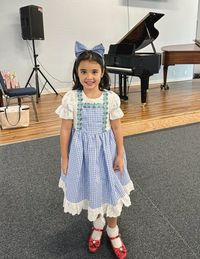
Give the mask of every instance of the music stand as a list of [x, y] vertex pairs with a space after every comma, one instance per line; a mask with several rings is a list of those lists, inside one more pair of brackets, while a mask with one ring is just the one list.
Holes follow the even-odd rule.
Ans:
[[27, 82], [25, 86], [26, 87], [27, 87], [35, 71], [35, 79], [37, 95], [37, 101], [38, 103], [38, 98], [40, 98], [40, 92], [39, 85], [38, 72], [42, 75], [45, 80], [45, 83], [42, 89], [43, 90], [47, 82], [49, 85], [55, 93], [57, 95], [58, 95], [57, 91], [55, 89], [48, 80], [45, 76], [40, 69], [38, 64], [37, 63], [37, 58], [38, 56], [35, 51], [35, 43], [33, 39], [32, 41], [33, 49], [34, 65], [34, 66]]

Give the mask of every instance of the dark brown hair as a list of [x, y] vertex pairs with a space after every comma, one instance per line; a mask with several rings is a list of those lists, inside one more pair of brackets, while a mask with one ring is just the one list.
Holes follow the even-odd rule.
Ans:
[[101, 90], [105, 89], [110, 90], [110, 79], [107, 71], [104, 65], [104, 61], [102, 57], [98, 54], [90, 50], [86, 50], [88, 51], [85, 51], [78, 56], [74, 64], [72, 75], [73, 79], [74, 85], [72, 89], [75, 90], [82, 90], [83, 88], [83, 87], [80, 82], [78, 75], [78, 69], [80, 62], [85, 60], [98, 62], [97, 63], [100, 65], [102, 71], [104, 71], [103, 77], [101, 79], [99, 86], [99, 90], [103, 91]]

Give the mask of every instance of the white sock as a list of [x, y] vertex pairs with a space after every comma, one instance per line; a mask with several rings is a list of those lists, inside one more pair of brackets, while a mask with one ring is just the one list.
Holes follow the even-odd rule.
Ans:
[[[115, 237], [119, 235], [119, 230], [118, 226], [117, 226], [113, 228], [109, 228], [111, 227], [107, 226], [106, 230], [109, 237]], [[120, 238], [119, 237], [113, 240], [111, 240], [112, 243], [115, 248], [118, 248], [122, 246], [122, 243]]]
[[[105, 218], [102, 216], [98, 217], [93, 223], [93, 226], [97, 229], [103, 229], [105, 225]], [[94, 230], [92, 235], [92, 239], [95, 240], [100, 240], [102, 233], [103, 232], [97, 231]]]

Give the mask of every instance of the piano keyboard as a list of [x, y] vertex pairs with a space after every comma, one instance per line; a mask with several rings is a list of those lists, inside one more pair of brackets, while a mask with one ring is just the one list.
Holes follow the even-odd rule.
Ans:
[[119, 73], [131, 73], [132, 74], [133, 73], [133, 69], [131, 68], [116, 67], [110, 66], [106, 66], [106, 70], [107, 68], [108, 72], [111, 72], [116, 73], [114, 72]]

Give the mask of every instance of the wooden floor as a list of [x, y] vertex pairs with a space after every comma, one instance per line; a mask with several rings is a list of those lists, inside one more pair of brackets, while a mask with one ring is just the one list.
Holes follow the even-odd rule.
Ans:
[[[129, 101], [122, 101], [121, 107], [125, 114], [122, 120], [122, 125], [124, 136], [136, 134], [171, 127], [198, 122], [200, 122], [200, 82], [199, 78], [194, 80], [173, 83], [169, 83], [170, 89], [166, 91], [164, 90], [160, 90], [160, 85], [150, 85], [148, 95], [147, 104], [145, 108], [141, 108], [140, 97], [140, 91], [139, 86], [130, 87], [129, 96]], [[60, 124], [60, 120], [55, 113], [55, 110], [60, 104], [62, 98], [61, 94], [57, 96], [53, 93], [48, 95], [42, 95], [37, 106], [39, 118], [39, 122], [35, 122], [34, 114], [30, 103], [31, 110], [30, 117], [30, 127], [25, 128], [6, 130], [0, 130], [0, 141], [1, 145], [40, 138], [57, 135], [59, 134]], [[24, 102], [29, 104], [28, 100], [23, 100]]]

